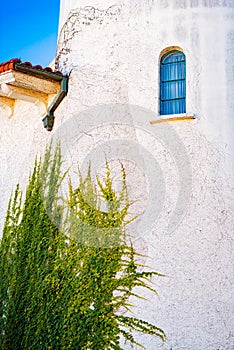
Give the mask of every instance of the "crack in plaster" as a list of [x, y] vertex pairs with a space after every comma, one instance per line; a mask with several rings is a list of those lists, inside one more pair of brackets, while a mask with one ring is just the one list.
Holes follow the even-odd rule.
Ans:
[[60, 32], [57, 49], [57, 55], [55, 64], [57, 68], [60, 68], [59, 62], [61, 62], [61, 58], [65, 56], [71, 52], [71, 41], [86, 27], [91, 25], [95, 23], [100, 25], [104, 23], [108, 23], [110, 21], [116, 21], [119, 15], [121, 9], [119, 5], [113, 5], [104, 10], [99, 9], [92, 6], [87, 6], [83, 8], [75, 9], [70, 12], [67, 19]]

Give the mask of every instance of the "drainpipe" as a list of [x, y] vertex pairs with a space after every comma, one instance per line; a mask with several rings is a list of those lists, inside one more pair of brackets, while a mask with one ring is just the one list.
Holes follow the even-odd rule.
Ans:
[[54, 123], [54, 118], [55, 120], [54, 113], [55, 111], [63, 99], [66, 95], [68, 91], [68, 78], [64, 76], [61, 82], [61, 86], [59, 91], [54, 98], [49, 106], [46, 114], [44, 118], [42, 119], [44, 127], [49, 131], [51, 131], [53, 127]]
[[45, 79], [53, 80], [55, 81], [59, 81], [61, 85], [59, 92], [56, 95], [49, 106], [46, 114], [44, 118], [42, 119], [44, 127], [49, 131], [51, 131], [53, 127], [54, 123], [54, 118], [55, 120], [54, 113], [55, 111], [63, 99], [66, 95], [68, 91], [68, 77], [53, 72], [49, 72], [44, 70], [36, 69], [29, 66], [16, 63], [14, 69], [17, 71], [19, 71]]

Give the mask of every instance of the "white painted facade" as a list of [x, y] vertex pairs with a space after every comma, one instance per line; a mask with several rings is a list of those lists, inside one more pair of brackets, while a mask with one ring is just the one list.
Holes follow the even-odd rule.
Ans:
[[[138, 338], [148, 350], [162, 349], [169, 350], [234, 350], [233, 245], [234, 205], [233, 201], [234, 125], [234, 63], [234, 1], [227, 0], [61, 0], [61, 8], [56, 67], [69, 76], [69, 88], [67, 96], [55, 112], [56, 119], [53, 131], [49, 134], [42, 126], [40, 110], [33, 104], [17, 101], [11, 119], [6, 107], [0, 107], [0, 138], [1, 226], [10, 192], [16, 183], [25, 183], [37, 152], [42, 152], [51, 135], [61, 136], [66, 165], [82, 166], [91, 159], [95, 171], [101, 171], [106, 156], [117, 170], [119, 158], [126, 167], [131, 198], [138, 200], [133, 206], [133, 213], [143, 213], [132, 228], [138, 233], [133, 238], [141, 252], [148, 256], [143, 261], [168, 277], [155, 280], [158, 297], [147, 293], [148, 301], [138, 301], [134, 313], [164, 329], [168, 340], [162, 345], [159, 340], [142, 336]], [[182, 48], [186, 56], [186, 113], [182, 116], [184, 120], [170, 120], [159, 123], [163, 118], [159, 113], [159, 72], [160, 54], [166, 48], [173, 46]]]

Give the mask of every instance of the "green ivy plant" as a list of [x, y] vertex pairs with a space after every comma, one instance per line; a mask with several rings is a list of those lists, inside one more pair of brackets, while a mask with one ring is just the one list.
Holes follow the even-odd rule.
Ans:
[[122, 187], [119, 192], [114, 189], [108, 162], [104, 179], [96, 178], [96, 181], [92, 181], [90, 168], [84, 179], [79, 173], [79, 185], [75, 188], [69, 183], [68, 194], [66, 198], [59, 197], [59, 189], [64, 177], [61, 173], [62, 158], [59, 145], [53, 153], [50, 145], [46, 150], [43, 161], [36, 161], [34, 168], [29, 180], [24, 201], [18, 185], [10, 200], [0, 245], [1, 260], [0, 265], [0, 307], [1, 315], [0, 350], [49, 350], [66, 349], [95, 350], [122, 350], [122, 339], [145, 348], [135, 340], [133, 335], [135, 331], [159, 337], [164, 341], [165, 337], [163, 330], [145, 321], [131, 316], [131, 297], [136, 296], [137, 287], [150, 289], [154, 292], [149, 283], [152, 275], [163, 276], [155, 271], [141, 271], [136, 261], [137, 253], [125, 231], [128, 221], [129, 208], [131, 204], [128, 199], [125, 170], [122, 165]]

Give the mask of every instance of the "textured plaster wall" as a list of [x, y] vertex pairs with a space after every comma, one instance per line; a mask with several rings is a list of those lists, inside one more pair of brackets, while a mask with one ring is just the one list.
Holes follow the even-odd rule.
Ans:
[[[89, 1], [66, 2], [66, 8], [61, 16], [60, 26], [61, 30], [57, 54], [57, 63], [60, 69], [70, 74], [70, 90], [65, 109], [70, 113], [57, 122], [57, 129], [70, 117], [79, 130], [87, 120], [87, 125], [76, 140], [78, 147], [69, 146], [72, 160], [82, 166], [87, 152], [98, 170], [102, 161], [96, 161], [101, 150], [112, 159], [120, 157], [127, 166], [131, 196], [139, 201], [133, 209], [137, 213], [144, 211], [143, 219], [138, 221], [138, 232], [134, 241], [149, 258], [144, 261], [169, 277], [156, 282], [160, 298], [149, 296], [149, 302], [137, 304], [136, 313], [165, 329], [168, 339], [162, 349], [213, 350], [231, 350], [234, 346], [232, 330], [233, 318], [233, 269], [232, 265], [233, 233], [233, 120], [231, 110], [233, 91], [233, 66], [231, 58], [233, 51], [233, 1], [132, 1], [121, 2]], [[196, 113], [197, 120], [170, 123], [170, 127], [183, 143], [184, 149], [174, 144], [177, 154], [183, 154], [179, 161], [173, 153], [173, 135], [166, 139], [163, 135], [172, 132], [166, 126], [155, 124], [149, 130], [150, 120], [158, 120], [159, 80], [159, 55], [164, 48], [175, 45], [184, 49], [187, 61], [187, 113]], [[138, 117], [136, 110], [119, 114], [118, 125], [114, 124], [105, 107], [96, 113], [90, 110], [90, 117], [98, 120], [92, 126], [81, 112], [102, 103], [126, 103], [143, 107], [152, 112], [142, 111]], [[184, 181], [189, 201], [184, 204], [185, 198], [180, 199], [185, 212], [183, 220], [170, 231], [168, 227], [178, 201], [180, 185]], [[141, 336], [147, 350], [161, 349], [161, 344]], [[148, 169], [147, 158], [141, 157], [143, 151], [150, 153], [149, 162], [154, 160], [159, 168]], [[154, 180], [158, 191], [154, 198], [152, 183]], [[110, 122], [111, 126], [105, 125], [100, 113]], [[162, 189], [156, 183], [158, 178], [163, 179]], [[133, 141], [137, 145], [135, 151], [138, 156], [131, 150]], [[190, 192], [188, 179], [191, 175], [192, 182]], [[155, 210], [150, 211], [151, 199]], [[181, 179], [183, 171], [189, 176]], [[163, 196], [163, 203], [159, 203], [159, 196]], [[143, 226], [152, 227], [146, 232]], [[103, 144], [109, 143], [109, 151]], [[155, 220], [151, 219], [155, 212]]]
[[49, 135], [43, 128], [41, 119], [42, 117], [38, 108], [34, 104], [16, 100], [13, 117], [9, 117], [10, 113], [9, 109], [2, 105], [0, 105], [0, 123], [1, 127], [0, 140], [0, 211], [0, 226], [1, 232], [4, 221], [4, 218], [11, 191], [15, 189], [16, 184], [20, 183], [23, 189], [27, 182], [29, 174], [32, 169], [36, 154], [38, 154], [45, 149], [44, 148]]
[[[56, 62], [57, 67], [69, 76], [69, 93], [56, 112], [55, 126], [52, 135], [61, 138], [66, 162], [64, 166], [71, 166], [72, 177], [79, 165], [82, 170], [91, 159], [94, 171], [102, 173], [106, 156], [109, 160], [118, 181], [119, 158], [125, 164], [131, 198], [135, 199], [131, 214], [143, 214], [131, 227], [134, 241], [139, 250], [147, 256], [141, 260], [168, 277], [154, 280], [159, 296], [146, 293], [147, 301], [138, 301], [134, 313], [164, 329], [167, 335], [166, 343], [143, 336], [139, 338], [148, 350], [162, 349], [169, 350], [230, 350], [234, 349], [233, 326], [233, 218], [234, 214], [233, 195], [233, 84], [233, 52], [234, 48], [233, 1], [178, 0], [114, 1], [62, 0], [61, 5], [60, 30]], [[36, 153], [42, 150], [50, 136], [42, 127], [40, 114], [35, 106], [17, 101], [14, 117], [8, 119], [5, 109], [0, 109], [1, 139], [1, 212], [3, 212], [13, 185], [20, 180], [24, 183]], [[150, 121], [161, 119], [158, 112], [159, 88], [159, 58], [161, 51], [169, 46], [180, 46], [185, 52], [187, 63], [187, 112], [196, 114], [197, 119], [151, 125]]]

